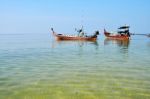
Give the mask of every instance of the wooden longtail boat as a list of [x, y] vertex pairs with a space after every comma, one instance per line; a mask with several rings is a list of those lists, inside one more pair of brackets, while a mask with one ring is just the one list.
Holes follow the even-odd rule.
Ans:
[[119, 31], [115, 34], [108, 32], [104, 29], [104, 34], [107, 38], [121, 40], [128, 40], [130, 37], [129, 26], [123, 26], [117, 29], [121, 29], [123, 30]]
[[[99, 35], [99, 31], [96, 31], [94, 35], [88, 36], [80, 36], [72, 35], [58, 34], [52, 29], [54, 28], [51, 28], [52, 32], [56, 39], [57, 40], [77, 40], [90, 41], [96, 41], [97, 39], [97, 35]], [[80, 30], [80, 32], [81, 32], [81, 31]]]

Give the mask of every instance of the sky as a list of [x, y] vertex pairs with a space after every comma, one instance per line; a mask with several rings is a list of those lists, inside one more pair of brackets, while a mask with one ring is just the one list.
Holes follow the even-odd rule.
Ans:
[[32, 33], [48, 33], [50, 32], [50, 28], [53, 27], [55, 31], [59, 32], [60, 33], [73, 33], [75, 32], [75, 28], [79, 28], [84, 25], [84, 31], [91, 33], [91, 32], [99, 29], [102, 33], [104, 28], [110, 31], [116, 31], [118, 27], [125, 24], [130, 25], [131, 29], [132, 32], [137, 33], [150, 33], [150, 0], [0, 0], [0, 34], [7, 34], [13, 33], [17, 34]]

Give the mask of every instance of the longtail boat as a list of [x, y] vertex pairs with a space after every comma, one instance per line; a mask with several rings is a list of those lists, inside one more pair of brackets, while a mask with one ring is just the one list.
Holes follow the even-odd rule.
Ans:
[[104, 28], [104, 34], [107, 38], [121, 40], [128, 40], [130, 37], [129, 26], [124, 26], [117, 28], [120, 30], [118, 32], [114, 34], [114, 33], [107, 32]]
[[97, 35], [99, 35], [99, 31], [95, 31], [95, 33], [94, 34], [90, 36], [84, 35], [85, 34], [82, 29], [81, 29], [76, 32], [80, 33], [77, 35], [69, 35], [61, 34], [57, 34], [53, 29], [52, 27], [51, 29], [53, 34], [57, 41], [58, 40], [77, 40], [90, 41], [96, 41], [97, 39]]

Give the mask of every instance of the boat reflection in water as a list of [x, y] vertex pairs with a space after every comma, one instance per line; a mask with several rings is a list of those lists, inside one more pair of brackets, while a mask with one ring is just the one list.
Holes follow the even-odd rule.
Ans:
[[129, 40], [120, 40], [107, 38], [104, 40], [104, 45], [115, 44], [121, 47], [125, 47], [128, 48], [129, 46], [129, 42], [130, 44]]
[[82, 41], [78, 40], [80, 41], [76, 40], [75, 41], [73, 40], [74, 41], [70, 40], [66, 40], [62, 41], [58, 40], [53, 40], [52, 43], [52, 48], [54, 48], [58, 46], [68, 47], [66, 46], [71, 47], [75, 47], [73, 46], [82, 47], [90, 47], [92, 44], [97, 50], [99, 45], [97, 41]]
[[[104, 40], [104, 45], [109, 45], [111, 49], [112, 48], [113, 48], [114, 45], [115, 49], [118, 49], [117, 52], [119, 52], [123, 54], [127, 54], [128, 52], [129, 47], [130, 43], [130, 40], [119, 40], [107, 38]], [[117, 44], [117, 48], [116, 47]]]

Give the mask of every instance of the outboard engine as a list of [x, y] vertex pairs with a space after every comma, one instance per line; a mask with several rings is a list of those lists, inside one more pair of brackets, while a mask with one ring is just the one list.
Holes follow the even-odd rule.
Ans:
[[98, 34], [99, 36], [99, 31], [95, 31], [94, 35], [93, 36], [93, 37], [97, 37]]
[[99, 31], [95, 31], [95, 35], [99, 35]]

